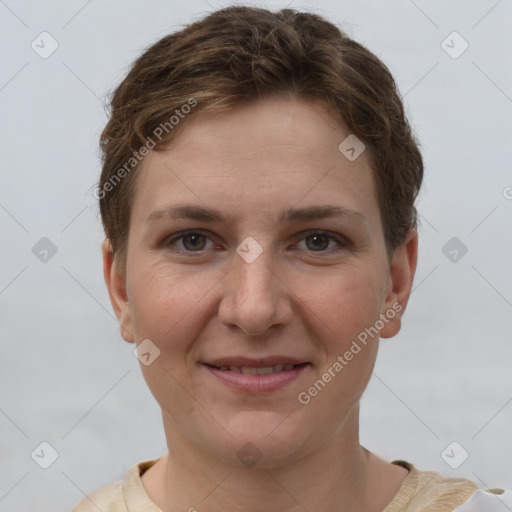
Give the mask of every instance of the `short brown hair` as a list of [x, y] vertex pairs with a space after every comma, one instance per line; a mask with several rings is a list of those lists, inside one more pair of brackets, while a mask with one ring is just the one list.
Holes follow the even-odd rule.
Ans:
[[417, 213], [414, 205], [423, 177], [422, 156], [405, 115], [401, 98], [391, 73], [373, 53], [318, 15], [289, 9], [273, 12], [260, 8], [233, 6], [216, 11], [153, 44], [133, 64], [129, 72], [110, 97], [110, 117], [101, 135], [102, 171], [99, 186], [100, 211], [106, 236], [111, 241], [114, 253], [124, 269], [131, 207], [136, 181], [136, 171], [143, 147], [159, 150], [165, 147], [191, 116], [206, 112], [225, 110], [243, 102], [257, 100], [276, 94], [292, 92], [300, 98], [323, 101], [333, 115], [369, 147], [388, 255], [404, 242], [409, 230], [417, 226]]

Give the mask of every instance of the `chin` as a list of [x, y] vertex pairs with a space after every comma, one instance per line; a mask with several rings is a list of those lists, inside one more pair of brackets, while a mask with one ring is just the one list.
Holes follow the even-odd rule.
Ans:
[[236, 464], [251, 468], [266, 469], [281, 466], [303, 456], [308, 444], [308, 439], [314, 434], [306, 432], [306, 423], [292, 418], [293, 414], [288, 417], [289, 411], [284, 412], [258, 411], [244, 411], [233, 416], [225, 425], [230, 435], [227, 439], [228, 452], [224, 455]]

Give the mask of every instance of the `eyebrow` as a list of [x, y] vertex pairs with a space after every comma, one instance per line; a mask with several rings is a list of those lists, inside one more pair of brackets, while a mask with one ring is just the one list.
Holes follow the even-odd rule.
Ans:
[[[186, 218], [200, 221], [213, 222], [218, 222], [226, 224], [235, 220], [237, 216], [230, 214], [226, 215], [216, 210], [205, 206], [183, 205], [175, 205], [159, 210], [155, 210], [148, 215], [146, 222], [151, 223], [157, 222], [163, 218], [173, 218], [171, 219]], [[367, 218], [359, 212], [344, 207], [325, 205], [327, 206], [313, 206], [302, 208], [291, 208], [280, 215], [279, 222], [304, 221], [337, 217], [355, 221], [362, 222], [368, 227], [369, 223]]]
[[177, 206], [172, 206], [159, 210], [155, 210], [148, 215], [146, 222], [151, 223], [161, 220], [163, 218], [170, 218], [175, 219], [182, 218], [186, 218], [203, 221], [213, 222], [217, 221], [218, 222], [226, 223], [229, 217], [234, 221], [234, 217], [230, 215], [226, 216], [219, 212], [210, 208], [202, 206], [182, 205], [175, 205]]
[[280, 218], [280, 221], [290, 221], [305, 220], [303, 221], [327, 218], [338, 217], [346, 218], [352, 220], [362, 221], [366, 224], [368, 223], [368, 219], [361, 213], [344, 207], [334, 206], [310, 206], [312, 207], [298, 208], [293, 208], [283, 213]]

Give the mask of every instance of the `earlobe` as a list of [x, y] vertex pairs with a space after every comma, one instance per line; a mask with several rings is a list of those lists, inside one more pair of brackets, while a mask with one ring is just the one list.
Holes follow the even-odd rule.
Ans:
[[380, 333], [380, 338], [389, 338], [394, 336], [400, 331], [401, 325], [401, 318], [406, 308], [411, 292], [417, 264], [418, 250], [418, 235], [416, 231], [411, 229], [408, 234], [403, 244], [395, 250], [390, 267], [389, 274], [389, 282], [388, 291], [382, 312], [386, 317], [387, 321]]
[[104, 277], [110, 298], [112, 306], [120, 324], [120, 330], [122, 338], [128, 342], [135, 342], [134, 338], [131, 317], [131, 313], [127, 295], [126, 280], [125, 274], [119, 268], [114, 256], [110, 240], [105, 239], [102, 245], [103, 261], [103, 267]]

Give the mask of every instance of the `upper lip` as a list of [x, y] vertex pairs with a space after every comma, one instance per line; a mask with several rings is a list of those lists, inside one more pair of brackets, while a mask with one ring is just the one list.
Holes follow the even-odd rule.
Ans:
[[220, 367], [225, 366], [250, 367], [255, 368], [261, 368], [270, 367], [278, 365], [286, 365], [291, 364], [296, 365], [309, 362], [308, 361], [291, 357], [281, 356], [270, 356], [262, 358], [250, 358], [242, 356], [238, 357], [227, 357], [204, 361], [204, 364], [206, 364]]

